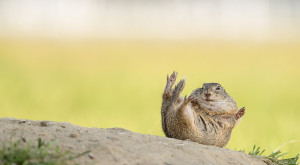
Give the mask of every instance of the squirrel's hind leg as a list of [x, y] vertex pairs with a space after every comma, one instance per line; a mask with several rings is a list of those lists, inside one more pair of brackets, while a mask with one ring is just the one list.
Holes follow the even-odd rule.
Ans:
[[167, 74], [167, 81], [163, 96], [165, 98], [170, 98], [172, 94], [172, 87], [174, 84], [176, 80], [177, 76], [178, 73], [174, 71], [170, 76], [170, 78]]

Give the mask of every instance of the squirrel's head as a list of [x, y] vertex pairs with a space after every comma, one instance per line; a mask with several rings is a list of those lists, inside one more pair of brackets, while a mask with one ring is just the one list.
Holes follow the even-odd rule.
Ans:
[[208, 102], [213, 101], [218, 101], [222, 100], [227, 99], [228, 95], [230, 97], [226, 92], [224, 88], [218, 83], [204, 83], [202, 87], [201, 89], [200, 87], [200, 93], [202, 97], [201, 97], [203, 100]]
[[198, 101], [197, 101], [200, 105], [200, 107], [202, 107], [208, 110], [219, 111], [229, 111], [229, 109], [233, 110], [237, 109], [237, 106], [235, 102], [232, 97], [228, 95], [225, 89], [218, 83], [204, 83], [202, 87], [202, 88], [197, 89], [196, 93], [198, 97], [197, 98]]

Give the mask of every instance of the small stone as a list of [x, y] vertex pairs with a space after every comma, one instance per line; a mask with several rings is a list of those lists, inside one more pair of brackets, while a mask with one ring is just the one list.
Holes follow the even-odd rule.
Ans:
[[47, 121], [41, 121], [40, 123], [41, 127], [47, 127], [49, 122]]
[[19, 120], [19, 124], [22, 124], [27, 122], [25, 120], [21, 120], [20, 122]]
[[24, 137], [20, 139], [24, 142], [28, 141], [26, 139], [26, 138], [25, 139]]
[[109, 139], [113, 141], [117, 141], [119, 139], [115, 137], [109, 137], [109, 136], [105, 138]]
[[90, 159], [94, 159], [94, 156], [90, 153], [89, 152], [88, 156]]
[[77, 138], [79, 136], [76, 134], [72, 133], [68, 136], [72, 138]]

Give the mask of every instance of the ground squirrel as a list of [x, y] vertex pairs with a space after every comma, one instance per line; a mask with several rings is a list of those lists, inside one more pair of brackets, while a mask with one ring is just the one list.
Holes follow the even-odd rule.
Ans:
[[219, 83], [205, 83], [202, 88], [199, 88], [193, 91], [189, 97], [181, 97], [180, 95], [185, 85], [185, 81], [183, 78], [172, 90], [172, 87], [176, 81], [177, 73], [173, 72], [170, 77], [167, 75], [167, 83], [163, 94], [163, 98], [161, 110], [162, 122], [162, 127], [164, 132], [167, 137], [185, 140], [189, 140], [207, 145], [212, 145], [220, 147], [224, 147], [228, 142], [231, 136], [232, 129], [234, 128], [245, 112], [245, 108], [238, 110], [236, 103], [226, 92], [224, 88]]

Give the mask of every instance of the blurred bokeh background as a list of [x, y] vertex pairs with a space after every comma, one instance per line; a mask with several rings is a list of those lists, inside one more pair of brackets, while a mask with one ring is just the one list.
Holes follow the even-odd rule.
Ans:
[[241, 107], [246, 106], [246, 113], [239, 125], [234, 130], [228, 148], [238, 150], [250, 151], [255, 143], [270, 152], [280, 149], [285, 152], [289, 152], [289, 156], [295, 156], [300, 150], [300, 29], [300, 0], [247, 0], [243, 1], [233, 0], [201, 0], [197, 1], [161, 0], [0, 0], [0, 117], [10, 117], [40, 120], [67, 121], [78, 125], [90, 127], [122, 127], [135, 132], [163, 136], [160, 117], [161, 95], [165, 85], [166, 75], [175, 70], [179, 72], [178, 78], [187, 77], [187, 84], [183, 94], [189, 94], [206, 82], [220, 82]]

